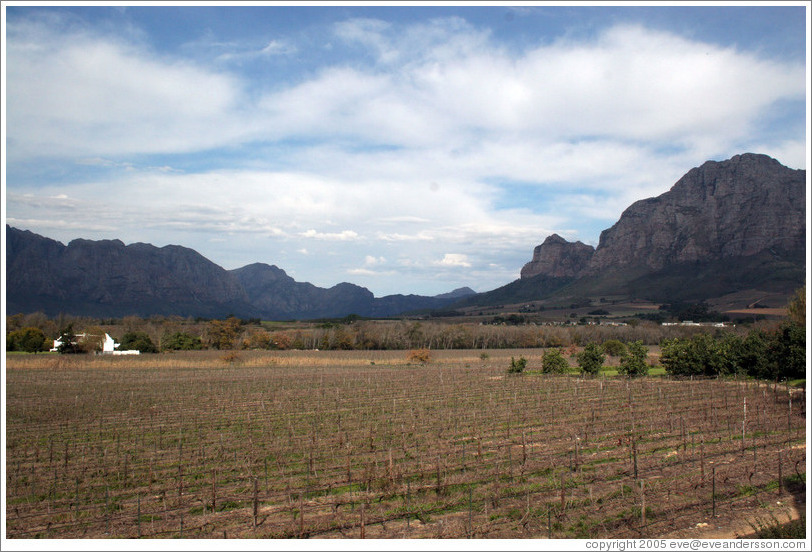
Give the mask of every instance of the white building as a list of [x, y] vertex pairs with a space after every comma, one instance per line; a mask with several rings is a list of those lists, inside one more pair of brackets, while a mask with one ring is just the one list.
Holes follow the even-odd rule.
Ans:
[[[102, 345], [101, 354], [126, 355], [139, 355], [141, 351], [135, 350], [126, 350], [120, 351], [116, 349], [120, 346], [108, 333], [105, 333]], [[61, 339], [56, 339], [53, 344], [53, 348], [50, 349], [51, 352], [57, 352], [59, 347], [62, 343]], [[76, 334], [77, 342], [86, 338], [87, 334]]]

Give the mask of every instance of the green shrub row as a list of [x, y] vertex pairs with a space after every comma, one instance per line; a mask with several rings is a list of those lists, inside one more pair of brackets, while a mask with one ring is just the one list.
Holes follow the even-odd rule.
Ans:
[[662, 352], [661, 362], [668, 374], [676, 376], [712, 376], [741, 374], [767, 380], [797, 379], [805, 377], [806, 345], [805, 328], [797, 323], [786, 321], [775, 331], [754, 330], [743, 337], [731, 334], [716, 338], [706, 334], [698, 334], [688, 338], [677, 338], [664, 341], [661, 345]]

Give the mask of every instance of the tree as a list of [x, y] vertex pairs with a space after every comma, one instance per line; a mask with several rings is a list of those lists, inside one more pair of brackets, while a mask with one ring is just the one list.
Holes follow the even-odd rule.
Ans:
[[166, 336], [161, 340], [162, 348], [165, 350], [199, 350], [203, 348], [203, 345], [200, 337], [184, 332], [177, 332]]
[[564, 358], [559, 349], [548, 349], [543, 353], [542, 362], [542, 372], [547, 373], [558, 374], [565, 373], [569, 367], [568, 361]]
[[772, 336], [770, 347], [770, 356], [774, 366], [773, 372], [776, 378], [796, 379], [805, 377], [806, 353], [806, 340], [805, 327], [794, 323], [786, 320]]
[[805, 286], [802, 287], [797, 289], [790, 301], [787, 308], [789, 320], [793, 323], [803, 327], [806, 321], [805, 290]]
[[609, 339], [602, 344], [604, 350], [606, 354], [612, 356], [617, 357], [621, 357], [626, 353], [627, 349], [626, 345], [622, 342], [616, 339]]
[[521, 373], [525, 370], [527, 363], [527, 358], [521, 357], [517, 360], [513, 357], [511, 357], [511, 363], [508, 369], [508, 373]]
[[72, 324], [68, 324], [64, 329], [60, 331], [59, 344], [56, 350], [61, 354], [76, 354], [85, 352], [77, 343], [77, 337], [74, 332]]
[[726, 365], [726, 360], [718, 343], [708, 334], [697, 334], [688, 339], [674, 339], [664, 341], [661, 347], [661, 362], [664, 366], [668, 374], [680, 376], [715, 376], [723, 373]]
[[605, 360], [605, 355], [601, 346], [596, 343], [591, 342], [586, 345], [583, 351], [577, 354], [577, 361], [582, 373], [591, 375], [593, 376], [598, 374]]
[[224, 320], [212, 320], [209, 324], [207, 330], [208, 341], [211, 346], [216, 349], [233, 349], [240, 332], [241, 328], [240, 320], [232, 316]]
[[32, 327], [26, 327], [11, 332], [7, 337], [7, 350], [12, 351], [20, 351], [32, 353], [40, 352], [45, 350], [45, 346], [46, 338], [44, 333], [40, 328]]
[[137, 350], [143, 353], [157, 353], [158, 350], [147, 333], [145, 332], [128, 332], [123, 335], [120, 343], [119, 350]]
[[761, 330], [753, 330], [745, 338], [732, 337], [728, 338], [728, 352], [732, 362], [736, 365], [737, 370], [751, 376], [762, 379], [773, 379], [777, 376], [774, 372], [775, 365], [770, 361], [770, 337]]
[[628, 344], [627, 349], [623, 351], [620, 360], [619, 373], [623, 374], [629, 377], [633, 377], [644, 376], [648, 374], [649, 367], [646, 361], [648, 350], [641, 341], [635, 341]]

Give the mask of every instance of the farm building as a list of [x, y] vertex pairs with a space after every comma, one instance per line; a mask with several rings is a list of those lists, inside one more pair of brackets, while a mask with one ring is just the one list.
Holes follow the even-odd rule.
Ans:
[[[137, 350], [123, 350], [121, 351], [117, 350], [119, 344], [107, 333], [105, 333], [100, 354], [127, 355], [137, 355], [141, 352]], [[53, 347], [49, 350], [52, 352], [57, 352], [62, 342], [60, 338], [53, 341]], [[77, 342], [87, 339], [88, 334], [82, 333], [83, 334], [76, 334]]]

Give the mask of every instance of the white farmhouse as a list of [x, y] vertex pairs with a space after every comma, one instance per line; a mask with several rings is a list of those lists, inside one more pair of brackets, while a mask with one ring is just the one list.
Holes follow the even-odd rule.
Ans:
[[114, 353], [116, 348], [120, 346], [109, 334], [105, 333], [104, 340], [102, 344], [102, 353]]
[[[121, 345], [114, 340], [108, 333], [105, 333], [102, 343], [102, 347], [101, 354], [124, 355], [139, 355], [141, 351], [135, 350], [124, 350], [120, 351], [116, 349]], [[50, 349], [51, 352], [57, 352], [59, 347], [62, 343], [61, 339], [56, 339], [53, 344], [53, 348]], [[78, 342], [87, 338], [87, 334], [76, 334], [77, 342]]]

